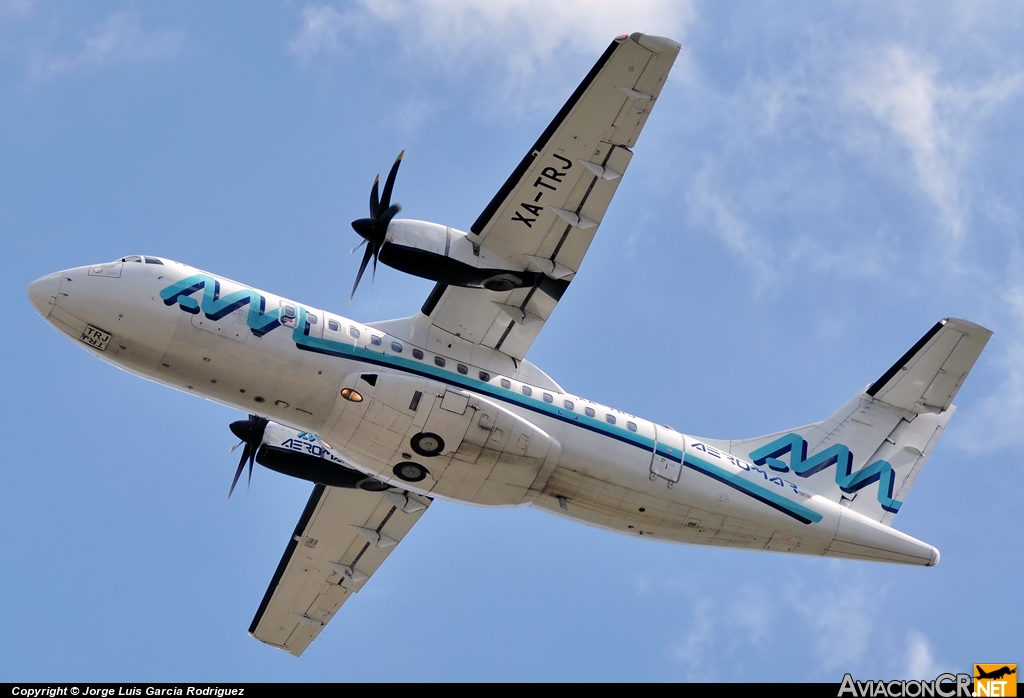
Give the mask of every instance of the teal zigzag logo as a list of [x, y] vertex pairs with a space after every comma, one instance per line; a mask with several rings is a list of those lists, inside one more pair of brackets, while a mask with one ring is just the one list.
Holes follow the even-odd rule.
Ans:
[[[262, 295], [251, 289], [241, 290], [221, 298], [220, 281], [206, 274], [195, 274], [167, 287], [160, 292], [160, 296], [166, 305], [170, 306], [176, 303], [186, 312], [197, 314], [202, 311], [209, 320], [219, 320], [239, 308], [249, 304], [247, 323], [255, 335], [260, 336], [280, 326], [280, 309], [276, 308], [269, 311], [265, 308], [266, 300]], [[201, 290], [203, 291], [201, 303], [191, 296]]]
[[[836, 469], [835, 481], [842, 491], [851, 494], [875, 482], [879, 483], [877, 497], [882, 509], [895, 514], [903, 503], [894, 499], [895, 472], [890, 462], [879, 460], [853, 473], [853, 454], [846, 445], [836, 444], [808, 458], [806, 441], [798, 434], [790, 433], [750, 453], [749, 457], [755, 465], [766, 465], [773, 470], [783, 472], [791, 470], [800, 477], [809, 477], [834, 465]], [[778, 458], [787, 453], [791, 454], [788, 465]]]

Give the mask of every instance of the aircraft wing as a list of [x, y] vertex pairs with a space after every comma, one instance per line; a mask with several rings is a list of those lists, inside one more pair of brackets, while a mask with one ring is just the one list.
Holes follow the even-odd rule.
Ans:
[[419, 519], [430, 503], [430, 499], [395, 489], [379, 492], [333, 487], [317, 484], [312, 493], [249, 629], [251, 636], [299, 657], [353, 592], [357, 592]]
[[430, 320], [430, 331], [440, 341], [453, 337], [495, 349], [517, 360], [523, 358], [580, 266], [632, 156], [632, 149], [666, 80], [680, 47], [671, 39], [635, 34], [615, 39], [470, 228], [470, 240], [508, 259], [514, 266], [544, 273], [538, 285], [506, 292], [436, 285], [420, 312]]

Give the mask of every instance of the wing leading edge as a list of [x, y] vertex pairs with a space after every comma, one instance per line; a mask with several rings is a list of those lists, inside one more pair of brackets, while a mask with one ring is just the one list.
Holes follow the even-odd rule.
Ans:
[[430, 499], [395, 489], [379, 492], [333, 487], [316, 484], [250, 627], [249, 633], [261, 641], [297, 656], [301, 655], [350, 596], [358, 591], [419, 519], [430, 503]]
[[387, 323], [387, 331], [419, 338], [428, 335], [430, 343], [445, 346], [454, 354], [479, 353], [479, 348], [489, 348], [518, 361], [523, 358], [579, 268], [631, 158], [632, 149], [662, 89], [681, 46], [670, 39], [636, 34], [615, 39], [473, 224], [468, 235], [473, 242], [506, 259], [511, 267], [540, 272], [540, 281], [535, 286], [504, 292], [436, 285], [416, 317]]

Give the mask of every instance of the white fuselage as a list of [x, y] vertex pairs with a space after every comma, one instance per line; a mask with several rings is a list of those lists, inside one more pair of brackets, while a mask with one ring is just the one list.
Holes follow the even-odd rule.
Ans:
[[[266, 293], [176, 262], [146, 258], [67, 270], [35, 281], [28, 293], [45, 319], [100, 358], [139, 375], [313, 434], [350, 467], [414, 492], [473, 504], [503, 506], [531, 505], [590, 524], [633, 535], [678, 542], [929, 565], [938, 561], [934, 548], [802, 489], [799, 479], [777, 475], [679, 432], [563, 392], [539, 372], [501, 375], [502, 366], [465, 363], [361, 323]], [[444, 448], [434, 455], [413, 449], [410, 440], [420, 433], [438, 437]], [[399, 476], [402, 463], [418, 463], [426, 475], [416, 482]]]

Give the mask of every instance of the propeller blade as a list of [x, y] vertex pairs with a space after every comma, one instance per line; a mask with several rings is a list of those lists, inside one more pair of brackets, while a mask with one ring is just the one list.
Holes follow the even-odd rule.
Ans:
[[254, 463], [255, 455], [255, 448], [249, 453], [248, 469], [247, 492], [251, 486], [251, 481]]
[[376, 219], [379, 211], [379, 197], [378, 193], [379, 181], [379, 173], [375, 179], [374, 183], [371, 190], [370, 203], [370, 215], [371, 219]]
[[388, 207], [377, 221], [378, 230], [381, 234], [379, 236], [379, 245], [382, 245], [385, 239], [389, 225], [394, 216], [402, 210], [400, 204], [395, 204]]
[[396, 159], [387, 177], [384, 189], [383, 196], [380, 201], [380, 206], [386, 209], [390, 207], [390, 201], [396, 175], [404, 155], [404, 149]]
[[[247, 420], [239, 420], [231, 423], [229, 427], [233, 434], [241, 440], [246, 446], [243, 450], [229, 490], [228, 499], [229, 501], [248, 461], [248, 484], [251, 485], [252, 474], [256, 456], [262, 443], [269, 420], [256, 415], [250, 414]], [[237, 445], [230, 450], [235, 450]]]
[[[367, 245], [350, 295], [349, 304], [353, 300], [355, 292], [370, 261], [372, 260], [372, 279], [374, 279], [381, 250], [386, 241], [389, 225], [396, 214], [401, 211], [401, 205], [390, 203], [398, 171], [404, 156], [404, 149], [396, 159], [387, 175], [382, 197], [379, 190], [380, 174], [375, 178], [370, 194], [370, 217], [357, 219], [350, 223], [353, 229]], [[350, 254], [354, 253], [363, 243], [351, 249]]]
[[373, 253], [373, 247], [368, 244], [362, 259], [352, 291], [350, 295], [349, 303], [351, 303], [355, 292], [358, 286], [369, 261]]
[[244, 441], [239, 441], [238, 443], [233, 446], [229, 449], [229, 453], [233, 453], [236, 449], [244, 443]]
[[228, 501], [231, 497], [243, 470], [244, 466], [249, 454], [249, 444], [247, 443], [243, 451], [230, 488], [229, 490]]

